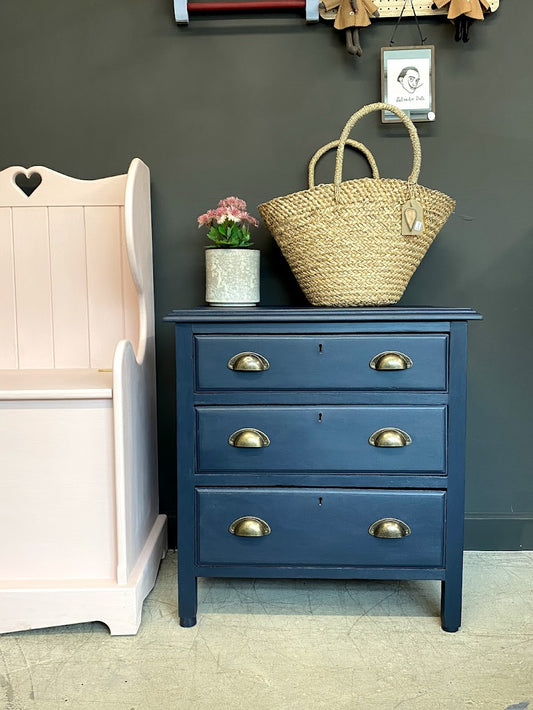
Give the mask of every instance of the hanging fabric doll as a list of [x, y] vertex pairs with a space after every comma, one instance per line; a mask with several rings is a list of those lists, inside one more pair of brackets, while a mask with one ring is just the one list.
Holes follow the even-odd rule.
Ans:
[[456, 28], [455, 35], [455, 40], [465, 42], [469, 42], [469, 29], [474, 20], [483, 20], [485, 12], [491, 12], [491, 8], [488, 0], [434, 0], [432, 5], [433, 9], [440, 9], [445, 6], [449, 5], [448, 13], [447, 17], [453, 22]]
[[370, 0], [321, 0], [327, 11], [338, 8], [334, 24], [335, 29], [340, 30], [345, 30], [346, 46], [349, 53], [359, 56], [363, 55], [359, 39], [359, 27], [368, 27], [371, 23], [369, 18], [378, 11], [378, 7]]

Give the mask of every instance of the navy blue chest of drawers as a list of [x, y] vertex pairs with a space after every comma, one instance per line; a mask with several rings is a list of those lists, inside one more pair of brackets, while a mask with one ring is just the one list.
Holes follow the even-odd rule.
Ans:
[[188, 628], [197, 622], [197, 577], [431, 579], [442, 580], [441, 620], [444, 631], [457, 631], [461, 622], [467, 321], [481, 317], [470, 309], [416, 308], [204, 308], [172, 311], [164, 320], [175, 324], [177, 388], [178, 594], [180, 624]]

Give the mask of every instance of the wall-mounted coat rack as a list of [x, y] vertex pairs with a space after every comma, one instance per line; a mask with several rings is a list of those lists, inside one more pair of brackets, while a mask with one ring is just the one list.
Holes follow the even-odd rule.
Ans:
[[[178, 24], [189, 24], [189, 14], [233, 12], [301, 10], [305, 12], [305, 18], [307, 22], [315, 22], [319, 21], [319, 0], [242, 0], [198, 2], [189, 2], [185, 0], [174, 0], [174, 9], [175, 19]], [[404, 3], [404, 0], [373, 0], [379, 11], [378, 18], [399, 18], [405, 3], [404, 17], [414, 16], [410, 2]], [[432, 9], [432, 0], [413, 0], [416, 16], [438, 16], [447, 14], [447, 9]], [[489, 0], [492, 11], [498, 10], [500, 0]], [[329, 17], [321, 12], [320, 16], [329, 19]]]
[[[374, 4], [378, 7], [379, 11], [378, 18], [395, 18], [399, 17], [404, 6], [404, 0], [373, 0]], [[414, 0], [413, 4], [417, 16], [432, 16], [447, 15], [448, 7], [440, 9], [432, 9], [433, 0]], [[404, 17], [413, 17], [413, 13], [410, 0], [407, 1], [403, 14]], [[497, 10], [501, 0], [489, 0], [491, 11]]]

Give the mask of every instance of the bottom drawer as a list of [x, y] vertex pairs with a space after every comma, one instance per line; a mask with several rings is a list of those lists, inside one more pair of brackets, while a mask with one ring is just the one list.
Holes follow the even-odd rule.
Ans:
[[[339, 489], [197, 488], [196, 493], [197, 546], [197, 564], [334, 566], [391, 567], [442, 567], [444, 562], [445, 491]], [[230, 532], [230, 526], [240, 518], [257, 518], [267, 524], [251, 520], [248, 532], [265, 532], [260, 536], [241, 536]], [[377, 537], [369, 532], [372, 524], [384, 519], [394, 519], [377, 525], [376, 534], [404, 535], [400, 537]], [[247, 520], [237, 526], [237, 533], [247, 531]]]

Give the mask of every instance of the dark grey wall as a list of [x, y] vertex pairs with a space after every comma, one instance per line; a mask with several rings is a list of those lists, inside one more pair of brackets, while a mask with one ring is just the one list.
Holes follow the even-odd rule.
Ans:
[[[337, 136], [346, 120], [360, 106], [380, 99], [379, 49], [389, 43], [393, 22], [380, 20], [362, 34], [365, 55], [356, 61], [343, 50], [342, 36], [325, 23], [308, 27], [299, 15], [193, 19], [188, 28], [175, 27], [171, 0], [29, 0], [2, 3], [0, 11], [0, 157], [0, 166], [42, 164], [79, 178], [95, 178], [125, 172], [132, 157], [139, 156], [151, 167], [158, 362], [161, 510], [175, 516], [173, 345], [171, 328], [160, 320], [172, 308], [203, 304], [203, 233], [197, 231], [196, 216], [230, 193], [243, 197], [251, 205], [305, 187], [307, 160], [317, 147]], [[467, 483], [467, 545], [472, 548], [502, 549], [533, 546], [532, 376], [533, 236], [531, 175], [533, 94], [524, 64], [533, 24], [533, 4], [527, 0], [504, 1], [492, 18], [473, 27], [469, 45], [455, 44], [451, 25], [441, 20], [423, 21], [423, 32], [436, 47], [436, 123], [419, 125], [423, 152], [422, 183], [457, 197], [457, 208], [413, 278], [401, 303], [474, 307], [484, 314], [485, 321], [471, 325], [470, 354]], [[357, 136], [374, 149], [383, 175], [406, 176], [410, 144], [399, 127], [382, 127], [376, 115], [360, 124]], [[264, 227], [255, 239], [262, 252], [262, 304], [304, 304], [298, 287]], [[407, 20], [399, 29], [395, 45], [418, 43], [414, 25]], [[366, 169], [357, 157], [349, 157], [345, 171], [356, 177]], [[318, 181], [331, 181], [332, 156], [321, 164]]]

